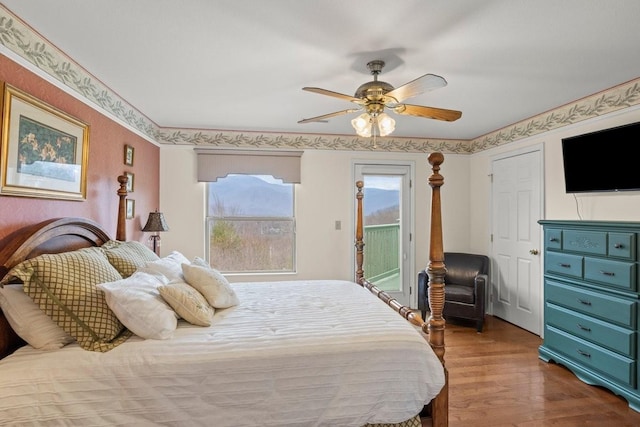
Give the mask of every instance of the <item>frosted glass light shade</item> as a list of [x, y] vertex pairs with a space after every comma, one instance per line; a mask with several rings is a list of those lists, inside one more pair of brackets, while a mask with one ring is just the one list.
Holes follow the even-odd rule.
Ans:
[[377, 119], [378, 127], [380, 132], [379, 135], [383, 137], [388, 135], [395, 130], [395, 120], [385, 113], [383, 113], [378, 115]]
[[362, 137], [371, 137], [371, 118], [368, 113], [364, 113], [352, 120], [351, 123], [357, 134]]

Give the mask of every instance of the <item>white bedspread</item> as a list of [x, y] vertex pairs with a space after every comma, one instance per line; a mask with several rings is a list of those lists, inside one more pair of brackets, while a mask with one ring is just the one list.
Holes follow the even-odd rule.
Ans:
[[153, 425], [230, 427], [253, 426], [359, 426], [375, 422], [400, 422], [413, 416], [438, 393], [444, 383], [443, 368], [428, 344], [408, 322], [360, 286], [345, 281], [292, 281], [286, 282], [237, 283], [233, 285], [241, 301], [239, 306], [216, 312], [214, 324], [206, 329], [181, 322], [172, 339], [162, 341], [133, 338], [108, 353], [87, 352], [74, 343], [56, 351], [38, 351], [27, 345], [0, 362], [0, 425], [115, 425], [138, 426]]

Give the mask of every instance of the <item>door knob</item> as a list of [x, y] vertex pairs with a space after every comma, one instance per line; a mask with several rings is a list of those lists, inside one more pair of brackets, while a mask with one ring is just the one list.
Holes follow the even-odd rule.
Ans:
[[540, 252], [536, 249], [532, 249], [528, 252], [530, 252], [530, 254], [534, 255], [538, 255], [539, 253]]

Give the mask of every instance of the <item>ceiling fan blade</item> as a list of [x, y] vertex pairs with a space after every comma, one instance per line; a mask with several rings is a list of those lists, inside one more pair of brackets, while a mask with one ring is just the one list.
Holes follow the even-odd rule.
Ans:
[[360, 105], [364, 105], [364, 100], [348, 95], [315, 87], [302, 87], [303, 90], [320, 94], [334, 97], [353, 102]]
[[398, 114], [411, 115], [421, 117], [446, 121], [454, 121], [460, 118], [463, 112], [458, 111], [424, 106], [405, 104], [400, 104], [392, 110]]
[[326, 119], [337, 116], [351, 113], [356, 112], [361, 110], [360, 108], [357, 108], [353, 109], [349, 109], [335, 112], [327, 114], [306, 119], [303, 119], [297, 122], [300, 124], [304, 123], [317, 122], [321, 122], [326, 121]]
[[440, 88], [446, 86], [447, 82], [443, 77], [432, 74], [426, 74], [391, 91], [385, 95], [394, 98], [397, 102], [401, 102], [404, 100], [428, 91]]

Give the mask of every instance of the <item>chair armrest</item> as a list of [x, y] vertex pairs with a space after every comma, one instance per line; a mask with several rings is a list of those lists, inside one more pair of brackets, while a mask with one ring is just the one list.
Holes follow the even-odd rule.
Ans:
[[487, 285], [486, 285], [488, 281], [488, 275], [484, 274], [478, 274], [474, 279], [474, 284], [476, 295], [480, 292], [484, 292], [485, 289]]
[[485, 291], [488, 281], [488, 275], [484, 274], [478, 274], [474, 280], [474, 287], [475, 297], [477, 302], [476, 307], [478, 313], [485, 313], [485, 303], [486, 291]]

